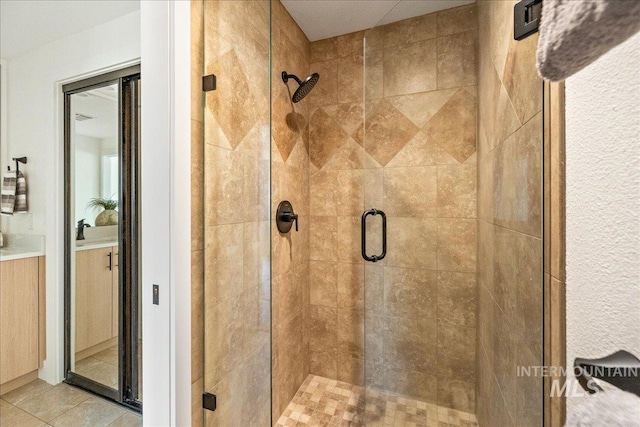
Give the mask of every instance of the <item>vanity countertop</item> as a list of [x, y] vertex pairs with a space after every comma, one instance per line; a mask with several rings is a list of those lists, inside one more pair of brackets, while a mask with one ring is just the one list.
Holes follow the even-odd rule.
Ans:
[[106, 240], [101, 239], [94, 241], [88, 240], [80, 241], [76, 241], [75, 252], [80, 251], [96, 249], [104, 248], [109, 247], [118, 246], [119, 243], [117, 239], [110, 239]]
[[4, 234], [4, 247], [0, 249], [0, 261], [9, 261], [19, 259], [44, 256], [45, 254], [44, 236], [36, 235], [10, 234]]

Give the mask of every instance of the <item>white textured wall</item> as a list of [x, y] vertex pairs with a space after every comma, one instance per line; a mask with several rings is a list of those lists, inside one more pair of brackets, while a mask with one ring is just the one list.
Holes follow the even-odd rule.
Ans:
[[[566, 81], [566, 113], [567, 281], [567, 366], [573, 366], [574, 357], [601, 357], [623, 348], [640, 357], [640, 34], [639, 33]], [[568, 400], [569, 410], [582, 399], [576, 398]]]
[[[140, 12], [135, 12], [84, 31], [7, 60], [7, 89], [8, 93], [7, 124], [8, 131], [6, 153], [7, 157], [28, 156], [28, 165], [23, 166], [28, 183], [29, 214], [0, 218], [3, 231], [10, 233], [30, 233], [44, 235], [52, 228], [51, 219], [53, 186], [57, 178], [54, 173], [55, 160], [61, 160], [61, 153], [57, 153], [55, 144], [61, 136], [59, 132], [61, 126], [62, 108], [58, 103], [61, 98], [57, 84], [81, 78], [86, 74], [138, 59], [140, 55]], [[1, 167], [6, 170], [6, 160]]]
[[23, 167], [27, 177], [29, 213], [25, 215], [1, 216], [0, 223], [3, 232], [46, 235], [47, 319], [47, 359], [40, 373], [41, 378], [51, 383], [56, 383], [63, 379], [63, 191], [62, 179], [63, 163], [63, 108], [60, 84], [69, 82], [124, 64], [130, 64], [140, 59], [140, 12], [134, 12], [12, 58], [7, 60], [7, 143], [4, 149], [7, 157], [28, 156], [28, 164]]

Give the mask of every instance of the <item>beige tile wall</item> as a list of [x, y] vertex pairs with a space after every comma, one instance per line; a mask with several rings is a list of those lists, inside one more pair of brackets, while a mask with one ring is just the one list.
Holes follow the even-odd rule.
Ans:
[[[218, 395], [218, 406], [215, 412], [206, 411], [205, 424], [209, 426], [252, 425], [268, 425], [271, 417], [271, 368], [270, 364], [271, 306], [269, 209], [270, 137], [270, 22], [269, 1], [204, 1], [204, 71], [217, 75], [217, 89], [205, 95], [204, 120], [204, 199], [202, 223], [204, 227], [204, 307], [195, 323], [204, 321], [204, 390]], [[200, 396], [193, 394], [194, 401]]]
[[[192, 157], [194, 162], [194, 182], [192, 199], [193, 331], [194, 426], [201, 420], [200, 395], [204, 382], [208, 389], [235, 397], [206, 419], [209, 425], [223, 425], [236, 410], [249, 422], [268, 417], [268, 334], [273, 328], [274, 414], [280, 413], [308, 372], [362, 384], [364, 352], [364, 311], [367, 319], [370, 384], [464, 410], [474, 410], [475, 359], [475, 241], [478, 236], [478, 348], [478, 413], [481, 424], [512, 424], [539, 419], [538, 383], [514, 378], [514, 364], [541, 362], [541, 288], [530, 286], [539, 277], [540, 220], [540, 84], [531, 72], [534, 41], [514, 42], [509, 34], [511, 5], [504, 2], [479, 2], [479, 27], [478, 222], [475, 228], [475, 26], [468, 27], [472, 6], [416, 18], [377, 29], [368, 37], [366, 127], [362, 119], [362, 32], [310, 44], [278, 2], [273, 4], [273, 115], [272, 172], [273, 211], [280, 200], [289, 199], [300, 216], [300, 233], [270, 238], [267, 220], [268, 168], [268, 29], [264, 2], [220, 2], [208, 20], [206, 32], [215, 51], [208, 51], [207, 70], [242, 69], [207, 102], [206, 154], [199, 77], [203, 66], [195, 53], [204, 51], [198, 29], [203, 6], [192, 1], [194, 73]], [[359, 214], [371, 205], [385, 210], [389, 216], [389, 254], [381, 264], [364, 266], [359, 254]], [[292, 106], [278, 74], [285, 69], [302, 77], [315, 70], [322, 80], [306, 100]], [[269, 323], [268, 245], [273, 245], [273, 326]], [[202, 317], [206, 311], [210, 323], [228, 326], [208, 330], [207, 342], [217, 342], [208, 352], [202, 351]], [[231, 28], [240, 29], [241, 42], [228, 40]], [[204, 379], [202, 367], [206, 353], [208, 371]], [[515, 166], [527, 163], [527, 174]]]
[[[363, 384], [366, 339], [367, 385], [427, 400], [449, 407], [473, 412], [475, 407], [476, 271], [476, 8], [472, 5], [402, 21], [372, 30], [366, 36], [366, 66], [362, 56], [365, 31], [311, 43], [311, 71], [322, 75], [310, 97], [310, 210], [311, 214], [309, 292], [311, 306], [308, 327], [311, 373], [358, 384]], [[360, 254], [360, 214], [371, 207], [383, 209], [388, 216], [388, 257], [380, 263], [365, 265]], [[379, 229], [372, 223], [369, 233], [371, 242], [370, 253], [379, 252]], [[363, 88], [367, 95], [365, 104], [362, 99]]]
[[[193, 425], [202, 425], [201, 394], [203, 389], [220, 395], [218, 411], [207, 414], [206, 425], [257, 424], [268, 423], [270, 396], [270, 362], [273, 358], [273, 411], [277, 419], [308, 374], [307, 344], [304, 338], [304, 313], [308, 312], [308, 253], [309, 229], [308, 164], [308, 107], [304, 101], [294, 106], [280, 75], [283, 70], [305, 77], [309, 68], [309, 41], [279, 2], [273, 2], [272, 47], [272, 141], [269, 145], [269, 2], [204, 2], [192, 0], [193, 128], [194, 192], [192, 202], [193, 245], [192, 326]], [[300, 231], [281, 236], [268, 222], [268, 209], [275, 211], [278, 202], [289, 199], [300, 216]], [[206, 72], [218, 75], [218, 89], [206, 96], [206, 116], [202, 106], [201, 77], [206, 62]], [[272, 354], [269, 348], [270, 333], [273, 344]], [[203, 323], [208, 325], [205, 338]], [[273, 202], [270, 207], [270, 190]]]
[[299, 215], [299, 231], [295, 232], [295, 227], [287, 234], [281, 236], [272, 220], [272, 301], [273, 417], [277, 420], [309, 373], [308, 345], [304, 327], [309, 308], [309, 179], [308, 98], [294, 104], [290, 99], [298, 85], [291, 79], [288, 86], [282, 81], [281, 72], [286, 71], [303, 79], [309, 74], [310, 44], [307, 38], [279, 1], [273, 1], [272, 6], [272, 122], [271, 177], [272, 202], [271, 206], [273, 218], [280, 201], [287, 200], [291, 202], [295, 212]]
[[542, 420], [542, 382], [540, 378], [516, 377], [516, 365], [542, 365], [543, 288], [542, 267], [542, 187], [542, 81], [537, 77], [535, 62], [536, 34], [521, 41], [513, 40], [513, 1], [479, 1], [477, 5], [479, 26], [478, 123], [478, 285], [478, 334], [477, 414], [480, 425], [540, 425]]

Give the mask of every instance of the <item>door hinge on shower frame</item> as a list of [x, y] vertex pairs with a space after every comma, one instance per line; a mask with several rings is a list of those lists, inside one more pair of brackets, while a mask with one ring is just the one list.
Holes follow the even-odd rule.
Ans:
[[217, 402], [216, 395], [209, 393], [205, 392], [202, 396], [202, 404], [203, 408], [211, 411], [215, 411], [216, 410]]
[[520, 0], [514, 7], [514, 40], [521, 40], [538, 31], [543, 5], [541, 0]]
[[204, 93], [205, 92], [213, 91], [216, 90], [217, 80], [216, 82], [216, 77], [213, 73], [209, 75], [203, 76], [202, 81], [202, 85]]

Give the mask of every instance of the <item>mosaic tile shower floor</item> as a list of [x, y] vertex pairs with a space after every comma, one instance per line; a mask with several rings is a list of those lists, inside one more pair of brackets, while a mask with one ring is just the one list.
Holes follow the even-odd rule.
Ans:
[[394, 394], [371, 390], [367, 391], [367, 402], [365, 402], [364, 388], [314, 375], [309, 375], [300, 388], [275, 425], [279, 427], [305, 426], [352, 427], [385, 427], [389, 426], [400, 427], [478, 427], [475, 415], [416, 400], [401, 397]]

